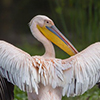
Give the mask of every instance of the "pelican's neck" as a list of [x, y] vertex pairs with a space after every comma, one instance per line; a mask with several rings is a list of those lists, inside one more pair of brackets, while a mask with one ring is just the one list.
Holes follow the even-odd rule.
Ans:
[[31, 25], [34, 27], [31, 27], [31, 31], [35, 38], [43, 44], [45, 49], [45, 53], [44, 53], [43, 57], [55, 57], [55, 51], [53, 45], [41, 32], [37, 29], [36, 25]]
[[46, 39], [48, 41], [44, 42], [43, 43], [45, 50], [45, 52], [43, 56], [46, 57], [55, 57], [55, 51], [53, 45], [50, 41]]

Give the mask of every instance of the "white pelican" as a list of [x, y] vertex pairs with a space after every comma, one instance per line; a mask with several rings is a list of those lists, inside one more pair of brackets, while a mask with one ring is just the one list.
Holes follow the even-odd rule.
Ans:
[[[21, 90], [26, 91], [27, 91], [28, 95], [28, 100], [61, 100], [62, 96], [67, 95], [68, 97], [71, 96], [75, 96], [83, 94], [86, 91], [91, 88], [98, 82], [99, 82], [100, 74], [100, 44], [99, 42], [92, 45], [87, 48], [81, 52], [79, 54], [78, 52], [72, 45], [61, 33], [55, 26], [52, 20], [45, 16], [41, 15], [37, 15], [29, 23], [31, 31], [35, 38], [43, 44], [45, 48], [45, 54], [42, 56], [31, 56], [27, 53], [23, 51], [4, 41], [0, 41], [0, 75], [5, 78], [10, 82], [13, 84], [18, 86]], [[72, 56], [72, 57], [63, 60], [55, 58], [55, 51], [51, 41], [67, 53]]]

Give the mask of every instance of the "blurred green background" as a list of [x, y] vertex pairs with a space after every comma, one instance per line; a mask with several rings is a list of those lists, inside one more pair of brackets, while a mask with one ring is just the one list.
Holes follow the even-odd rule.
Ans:
[[[100, 41], [100, 0], [1, 0], [0, 3], [0, 39], [11, 43], [20, 48], [24, 50], [32, 55], [41, 55], [44, 53], [44, 49], [43, 45], [36, 40], [32, 35], [29, 29], [28, 24], [29, 22], [34, 16], [39, 14], [46, 15], [52, 19], [58, 28], [72, 43], [77, 49], [79, 51], [80, 51], [89, 45], [95, 42]], [[96, 85], [94, 88], [88, 91], [83, 95], [78, 97], [72, 98], [68, 98], [64, 97], [63, 100], [100, 100], [100, 94], [99, 90]], [[27, 100], [27, 94], [21, 91], [16, 87], [14, 92], [15, 94], [15, 100]], [[59, 58], [66, 58], [69, 56], [66, 54], [61, 50], [57, 47], [55, 45], [56, 55]]]

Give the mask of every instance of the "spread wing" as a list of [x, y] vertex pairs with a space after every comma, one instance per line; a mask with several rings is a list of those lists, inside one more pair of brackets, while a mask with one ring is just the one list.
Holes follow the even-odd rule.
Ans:
[[59, 86], [63, 88], [62, 93], [64, 96], [65, 94], [69, 97], [70, 96], [75, 96], [83, 94], [86, 91], [91, 88], [98, 82], [99, 82], [100, 76], [100, 43], [95, 43], [76, 55], [64, 60], [52, 58], [44, 59], [40, 57], [33, 57], [34, 61], [35, 60], [38, 73], [39, 76], [38, 76], [40, 80], [39, 80], [44, 86], [49, 84], [50, 85], [54, 88], [58, 87]]
[[100, 81], [100, 43], [96, 43], [92, 45], [87, 48], [78, 54], [74, 56], [69, 58], [69, 59], [64, 60], [65, 66], [69, 67], [67, 69], [63, 71], [64, 73], [64, 78], [65, 84], [63, 90], [63, 95], [65, 95], [66, 94], [69, 98], [69, 96], [73, 96], [80, 95], [87, 91], [89, 89], [93, 87], [96, 83]]
[[37, 72], [36, 68], [34, 66], [35, 63], [33, 59], [30, 55], [23, 51], [4, 41], [0, 41], [0, 75], [5, 78], [10, 82], [13, 84], [18, 86], [21, 90], [29, 92], [33, 92], [32, 91], [34, 88], [37, 94], [38, 92], [38, 87]]

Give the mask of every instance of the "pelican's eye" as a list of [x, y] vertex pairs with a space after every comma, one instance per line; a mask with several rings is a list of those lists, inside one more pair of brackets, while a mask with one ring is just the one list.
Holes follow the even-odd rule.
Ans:
[[51, 21], [47, 20], [45, 20], [45, 26], [50, 26], [48, 27], [52, 26], [52, 25]]
[[46, 23], [49, 23], [49, 21], [46, 21]]
[[51, 23], [47, 20], [45, 20], [45, 24], [49, 24]]

